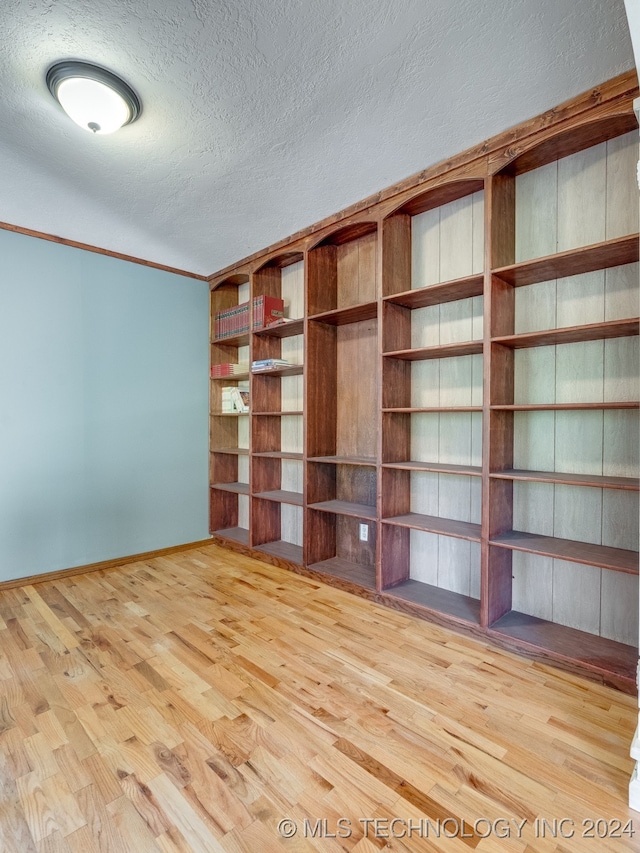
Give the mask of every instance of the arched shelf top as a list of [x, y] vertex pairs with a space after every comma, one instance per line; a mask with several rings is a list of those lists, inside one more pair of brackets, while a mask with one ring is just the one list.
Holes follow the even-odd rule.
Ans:
[[354, 241], [377, 231], [377, 222], [366, 221], [352, 224], [343, 227], [325, 236], [317, 243], [309, 248], [310, 250], [329, 245], [337, 246]]
[[[522, 174], [629, 132], [638, 129], [638, 122], [633, 111], [582, 123], [531, 146], [523, 151], [518, 151], [515, 146], [506, 149], [502, 156], [503, 164], [497, 170], [497, 174], [516, 176]], [[510, 157], [505, 164], [503, 160]]]
[[255, 273], [259, 273], [267, 269], [272, 269], [276, 268], [281, 269], [304, 260], [302, 251], [292, 251], [279, 254], [269, 259], [255, 270]]
[[226, 286], [236, 287], [240, 285], [248, 283], [250, 279], [248, 274], [238, 273], [224, 278], [220, 281], [212, 285], [211, 290], [213, 291], [221, 289]]
[[401, 214], [414, 216], [477, 192], [484, 188], [484, 178], [465, 178], [459, 180], [451, 181], [433, 187], [414, 196], [410, 199], [405, 201], [388, 215], [386, 219]]

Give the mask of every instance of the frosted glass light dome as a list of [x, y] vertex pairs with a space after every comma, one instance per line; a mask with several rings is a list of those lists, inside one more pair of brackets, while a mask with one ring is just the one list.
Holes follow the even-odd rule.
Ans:
[[56, 64], [49, 69], [46, 79], [48, 87], [69, 117], [82, 128], [94, 134], [108, 134], [135, 120], [141, 112], [141, 104], [135, 92], [122, 80], [107, 70], [91, 64], [77, 61], [69, 61]]

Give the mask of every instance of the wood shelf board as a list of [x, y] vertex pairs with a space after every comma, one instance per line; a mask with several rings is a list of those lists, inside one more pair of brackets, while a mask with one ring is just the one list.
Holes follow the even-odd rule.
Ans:
[[414, 414], [421, 413], [456, 413], [483, 412], [482, 406], [435, 406], [433, 407], [405, 407], [383, 408], [381, 412], [386, 413]]
[[253, 497], [272, 501], [276, 502], [302, 506], [303, 502], [303, 495], [300, 493], [284, 490], [274, 490], [257, 493], [254, 493]]
[[232, 382], [245, 381], [249, 380], [250, 376], [251, 375], [247, 372], [243, 373], [240, 373], [223, 376], [210, 377], [211, 381], [216, 382]]
[[385, 297], [384, 302], [396, 304], [412, 309], [416, 309], [482, 295], [484, 279], [483, 273], [424, 287]]
[[[632, 111], [615, 114], [571, 126], [557, 134], [538, 142], [511, 160], [512, 147], [506, 153], [509, 161], [503, 170], [505, 174], [516, 176], [569, 156], [631, 131], [637, 131], [638, 123]], [[496, 158], [490, 157], [491, 162]]]
[[377, 318], [377, 310], [378, 306], [377, 302], [369, 302], [321, 313], [313, 315], [309, 317], [310, 321], [320, 322], [331, 325], [345, 325]]
[[640, 408], [640, 402], [634, 401], [620, 401], [618, 402], [571, 403], [518, 404], [500, 404], [490, 406], [491, 410], [504, 411], [534, 411], [557, 410], [595, 410], [602, 409], [606, 410], [611, 409], [636, 409]]
[[483, 350], [483, 340], [479, 340], [429, 347], [417, 348], [383, 353], [384, 357], [412, 361], [456, 357], [470, 355], [482, 354]]
[[458, 475], [481, 476], [482, 472], [481, 466], [460, 465], [443, 463], [436, 463], [411, 460], [401, 462], [383, 463], [382, 468], [401, 470], [410, 470]]
[[533, 347], [617, 338], [638, 335], [640, 331], [640, 318], [625, 320], [617, 320], [600, 323], [568, 327], [493, 338], [492, 343], [511, 347], [515, 349]]
[[303, 552], [302, 547], [283, 540], [279, 540], [254, 546], [254, 550], [268, 554], [279, 559], [285, 560], [296, 565], [302, 566], [303, 562]]
[[516, 641], [531, 650], [547, 652], [558, 659], [579, 664], [594, 672], [605, 675], [611, 673], [634, 682], [638, 660], [638, 649], [612, 640], [515, 611], [509, 611], [488, 629], [488, 635], [502, 636]]
[[211, 531], [211, 535], [231, 540], [240, 544], [248, 546], [249, 544], [249, 532], [246, 528], [234, 527]]
[[394, 215], [404, 213], [410, 216], [414, 216], [483, 190], [484, 186], [484, 179], [480, 177], [468, 177], [442, 183], [409, 199], [399, 209], [394, 211]]
[[249, 448], [225, 447], [223, 448], [212, 448], [212, 453], [224, 454], [233, 455], [249, 455]]
[[383, 523], [409, 528], [471, 541], [479, 542], [481, 537], [481, 528], [480, 524], [410, 512], [406, 514], [382, 519]]
[[308, 457], [308, 462], [332, 464], [340, 464], [360, 466], [375, 467], [376, 465], [376, 457], [361, 457], [339, 456], [316, 456], [314, 457]]
[[293, 365], [288, 367], [276, 367], [265, 370], [252, 370], [252, 376], [273, 376], [278, 377], [302, 375], [304, 371], [304, 365]]
[[303, 334], [304, 320], [302, 317], [294, 320], [289, 320], [283, 323], [278, 323], [272, 324], [262, 329], [254, 330], [253, 334], [261, 336], [265, 336], [279, 338], [283, 338], [295, 336]]
[[640, 480], [626, 477], [580, 474], [574, 474], [562, 472], [550, 472], [519, 469], [510, 469], [502, 471], [489, 473], [491, 478], [499, 479], [554, 483], [565, 485], [590, 486], [598, 488], [604, 488], [636, 491], [640, 491]]
[[490, 545], [509, 549], [522, 551], [576, 563], [595, 566], [631, 574], [638, 575], [638, 552], [572, 540], [563, 539], [520, 531], [510, 531], [490, 540]]
[[260, 417], [261, 416], [280, 417], [287, 416], [301, 416], [304, 414], [303, 411], [273, 411], [269, 412], [251, 412], [256, 416]]
[[245, 346], [249, 345], [249, 332], [245, 332], [238, 335], [222, 338], [215, 338], [211, 341], [211, 345], [216, 346], [225, 346], [229, 345], [236, 346]]
[[294, 460], [303, 460], [303, 454], [299, 453], [279, 451], [264, 451], [262, 452], [257, 452], [253, 454], [254, 457], [267, 458], [287, 459]]
[[638, 233], [622, 237], [503, 267], [493, 270], [492, 274], [514, 286], [524, 286], [563, 277], [571, 276], [639, 261], [639, 236]]
[[369, 566], [365, 566], [348, 561], [339, 557], [334, 557], [323, 561], [309, 565], [308, 569], [312, 571], [349, 581], [355, 585], [371, 590], [375, 590], [375, 569]]
[[310, 504], [308, 508], [334, 514], [376, 520], [376, 507], [352, 502], [337, 500], [329, 500]]
[[246, 412], [230, 412], [232, 413], [224, 412], [211, 412], [210, 417], [214, 417], [218, 418], [219, 417], [228, 418], [232, 417], [235, 418], [245, 416], [247, 416], [251, 413], [248, 411]]
[[382, 594], [420, 605], [430, 611], [445, 614], [459, 621], [480, 626], [480, 601], [465, 595], [411, 579], [386, 590]]
[[210, 485], [210, 488], [218, 490], [231, 492], [239, 494], [249, 494], [249, 483], [233, 482], [230, 483], [214, 483]]

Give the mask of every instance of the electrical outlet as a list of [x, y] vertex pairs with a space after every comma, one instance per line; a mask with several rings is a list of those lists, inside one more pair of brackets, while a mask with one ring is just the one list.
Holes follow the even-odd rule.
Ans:
[[363, 542], [367, 542], [369, 538], [369, 533], [368, 524], [364, 523], [359, 523], [359, 540]]

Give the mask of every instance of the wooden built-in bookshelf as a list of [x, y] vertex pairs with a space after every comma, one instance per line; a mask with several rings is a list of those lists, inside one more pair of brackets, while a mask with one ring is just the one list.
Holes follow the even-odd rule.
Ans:
[[[639, 238], [637, 185], [638, 133], [632, 106], [638, 82], [629, 74], [599, 88], [591, 102], [580, 97], [369, 200], [211, 277], [212, 330], [216, 312], [261, 295], [284, 299], [285, 321], [211, 344], [211, 365], [283, 358], [290, 366], [211, 380], [211, 532], [217, 541], [383, 603], [492, 641], [633, 693], [638, 656]], [[250, 388], [249, 414], [220, 414], [220, 388], [226, 383]]]

